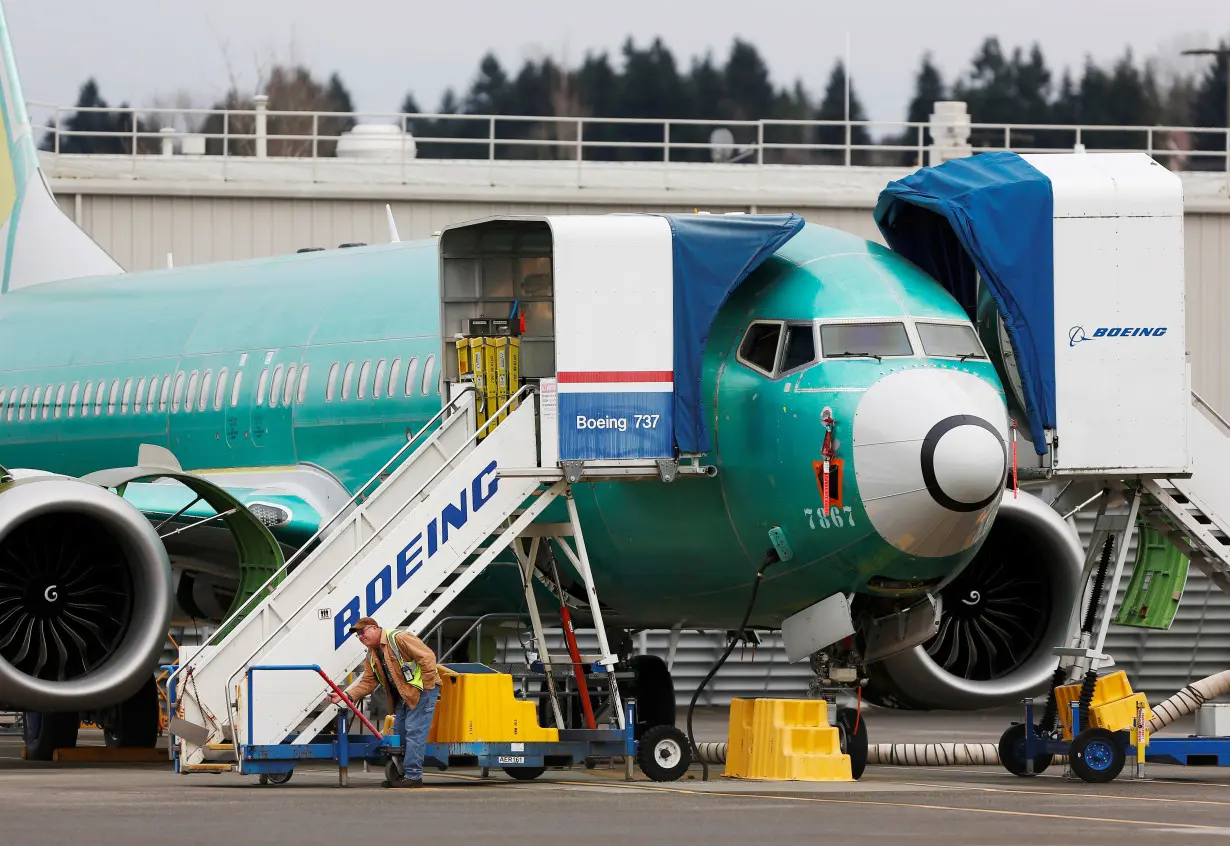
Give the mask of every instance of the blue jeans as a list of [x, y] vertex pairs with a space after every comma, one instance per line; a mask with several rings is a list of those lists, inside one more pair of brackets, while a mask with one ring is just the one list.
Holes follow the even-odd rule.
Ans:
[[422, 776], [422, 768], [427, 740], [439, 694], [439, 686], [421, 693], [419, 701], [415, 708], [411, 709], [403, 702], [397, 704], [394, 725], [394, 733], [401, 737], [402, 744], [405, 751], [402, 763], [402, 773], [408, 780], [419, 780]]

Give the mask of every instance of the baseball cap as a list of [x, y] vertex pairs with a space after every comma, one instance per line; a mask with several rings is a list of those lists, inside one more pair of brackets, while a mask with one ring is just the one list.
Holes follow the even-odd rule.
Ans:
[[378, 622], [374, 619], [369, 617], [365, 617], [360, 619], [350, 627], [349, 631], [355, 633], [361, 633], [367, 626], [379, 626]]

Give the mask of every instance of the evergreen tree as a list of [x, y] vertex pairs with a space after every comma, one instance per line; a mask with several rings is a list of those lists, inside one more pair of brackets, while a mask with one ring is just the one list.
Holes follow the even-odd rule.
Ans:
[[[843, 121], [847, 119], [845, 98], [846, 94], [846, 70], [842, 61], [838, 60], [831, 71], [821, 103], [815, 115], [817, 121]], [[816, 143], [846, 145], [846, 126], [824, 126], [816, 130]], [[851, 79], [848, 120], [864, 122], [867, 118]], [[849, 135], [850, 145], [869, 145], [872, 141], [865, 126], [851, 126]], [[845, 150], [828, 150], [819, 152], [818, 161], [825, 164], [841, 164], [845, 162]], [[865, 164], [871, 159], [867, 151], [857, 150], [851, 152], [850, 160], [851, 164]]]
[[[63, 132], [85, 134], [61, 134], [59, 138], [59, 152], [65, 154], [126, 154], [132, 151], [133, 116], [126, 103], [121, 105], [117, 111], [110, 111], [95, 79], [91, 77], [81, 87], [76, 105], [77, 109], [91, 109], [91, 111], [78, 111], [65, 121], [61, 128]], [[41, 145], [44, 150], [55, 150], [55, 133], [48, 132]], [[156, 143], [156, 139], [141, 139], [137, 148], [148, 153]], [[143, 122], [138, 121], [137, 133], [151, 131]]]

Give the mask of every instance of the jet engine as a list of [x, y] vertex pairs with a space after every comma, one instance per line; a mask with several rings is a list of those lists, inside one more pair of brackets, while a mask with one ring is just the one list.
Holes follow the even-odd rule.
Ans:
[[870, 701], [888, 707], [925, 710], [973, 710], [1017, 703], [1023, 698], [1046, 691], [1058, 659], [1052, 650], [1063, 643], [1070, 614], [1078, 598], [1084, 555], [1077, 533], [1045, 502], [1023, 490], [1016, 497], [1005, 491], [995, 522], [977, 556], [941, 591], [943, 612], [937, 633], [925, 643], [869, 666], [870, 681], [863, 693]]
[[171, 570], [167, 552], [150, 522], [129, 503], [102, 487], [66, 477], [41, 474], [0, 484], [0, 705], [19, 710], [61, 712], [105, 708], [129, 698], [149, 680], [164, 643], [172, 607]]

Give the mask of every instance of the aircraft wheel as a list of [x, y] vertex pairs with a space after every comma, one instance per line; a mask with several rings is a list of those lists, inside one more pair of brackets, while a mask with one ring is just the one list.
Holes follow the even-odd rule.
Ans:
[[636, 699], [636, 723], [634, 727], [634, 736], [638, 741], [647, 730], [656, 726], [674, 726], [676, 722], [676, 703], [672, 677], [663, 659], [650, 655], [639, 655], [633, 657], [629, 662], [634, 673], [633, 688]]
[[101, 713], [100, 720], [106, 746], [114, 748], [152, 748], [156, 745], [159, 726], [160, 708], [156, 681], [151, 677], [133, 697]]
[[861, 716], [855, 708], [840, 708], [837, 712], [837, 721], [840, 733], [843, 753], [850, 757], [852, 777], [857, 781], [863, 775], [868, 759], [868, 735], [866, 718]]
[[23, 738], [27, 760], [51, 761], [56, 749], [76, 747], [80, 720], [78, 712], [42, 712], [26, 711], [23, 717]]

